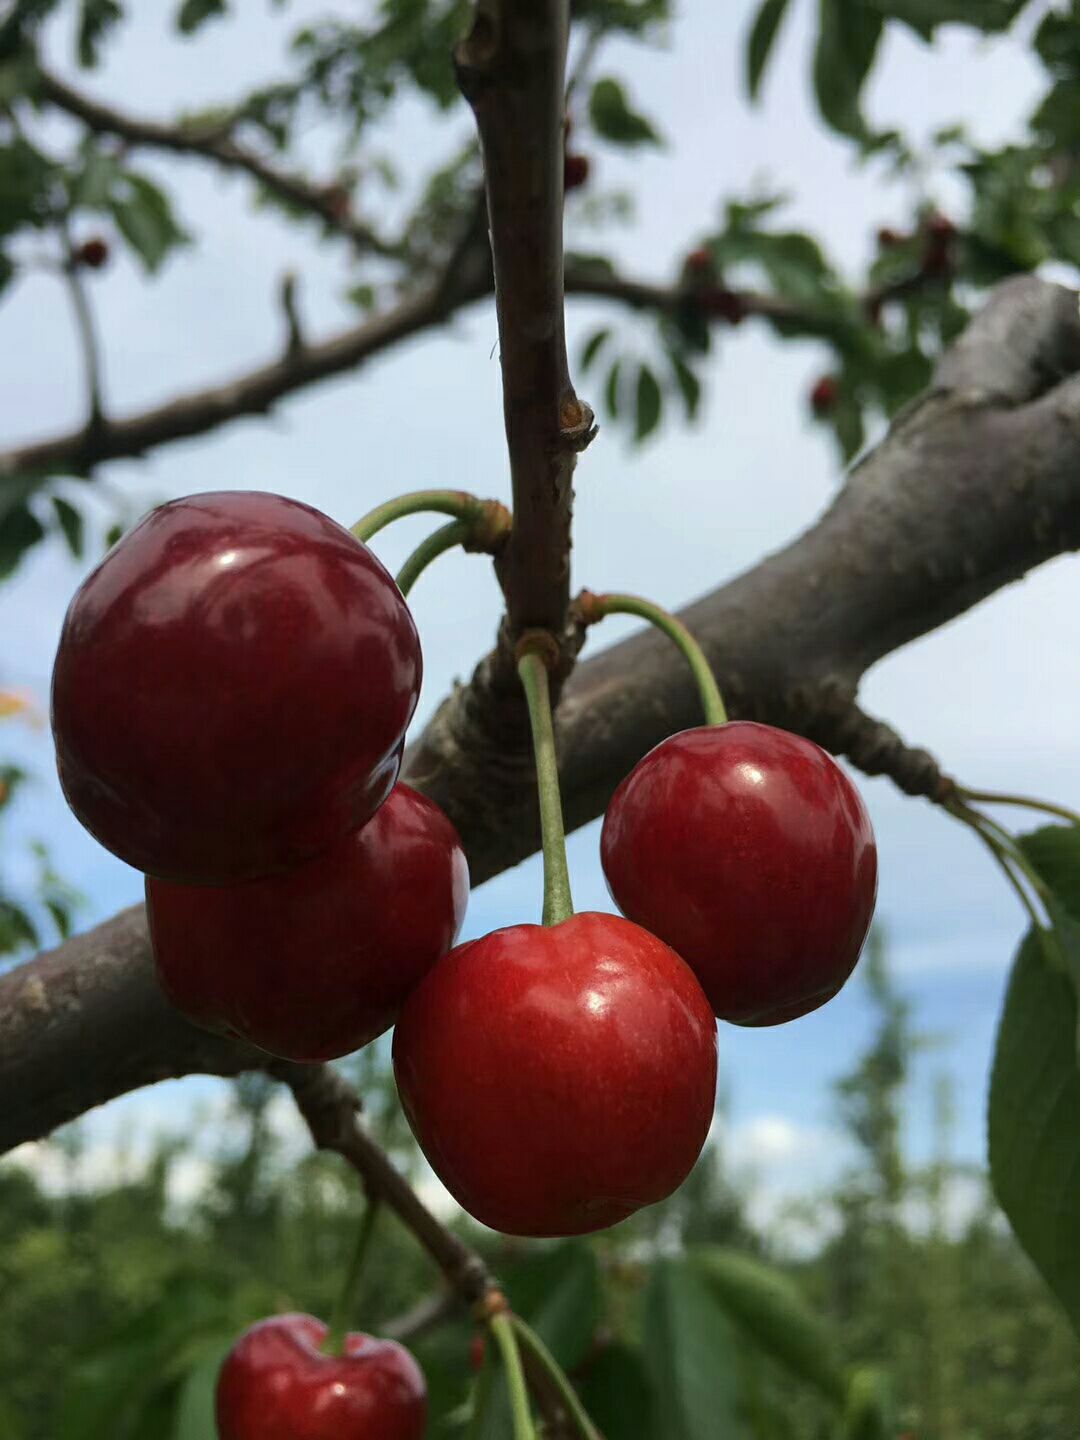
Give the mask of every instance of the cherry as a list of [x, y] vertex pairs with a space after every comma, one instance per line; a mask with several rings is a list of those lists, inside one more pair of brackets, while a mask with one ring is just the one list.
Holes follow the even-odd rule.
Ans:
[[109, 258], [110, 251], [107, 241], [100, 237], [93, 237], [80, 244], [75, 250], [72, 257], [75, 264], [94, 269], [98, 269], [104, 266]]
[[900, 232], [890, 227], [880, 227], [877, 232], [876, 238], [879, 249], [885, 250], [898, 248], [906, 243], [907, 237]]
[[469, 1367], [474, 1373], [482, 1370], [486, 1356], [486, 1337], [481, 1333], [476, 1333], [471, 1338], [469, 1348]]
[[52, 715], [61, 783], [73, 812], [100, 842], [137, 869], [182, 883], [226, 884], [251, 879], [297, 864], [370, 819], [395, 784], [405, 731], [418, 698], [422, 667], [419, 640], [407, 607], [391, 578], [371, 553], [347, 531], [312, 507], [271, 493], [223, 492], [186, 497], [156, 509], [117, 544], [77, 591], [67, 611], [53, 674]]
[[343, 222], [349, 218], [352, 208], [352, 198], [349, 190], [344, 184], [336, 183], [327, 186], [324, 192], [324, 203], [327, 215], [335, 222]]
[[952, 256], [953, 242], [957, 233], [956, 227], [949, 218], [938, 213], [932, 213], [925, 221], [926, 239], [921, 268], [924, 275], [946, 277], [952, 270]]
[[327, 1060], [355, 1051], [390, 1027], [404, 1001], [421, 977], [454, 943], [464, 917], [469, 888], [467, 862], [454, 826], [434, 802], [399, 783], [371, 821], [296, 868], [272, 877], [228, 887], [191, 887], [149, 878], [145, 889], [158, 981], [174, 1006], [204, 1028], [229, 1031], [276, 1055], [298, 1061]]
[[567, 153], [564, 157], [564, 190], [568, 191], [585, 185], [589, 178], [591, 166], [588, 155], [576, 153]]
[[746, 298], [737, 292], [722, 287], [712, 286], [700, 292], [699, 303], [706, 314], [722, 319], [734, 326], [739, 324], [749, 312]]
[[776, 1024], [807, 1013], [833, 996], [852, 972], [868, 930], [876, 896], [877, 866], [873, 831], [858, 792], [833, 758], [812, 742], [782, 730], [748, 721], [686, 730], [656, 745], [620, 784], [606, 812], [601, 838], [602, 863], [611, 895], [624, 914], [668, 942], [694, 970], [719, 1017], [746, 1025]]
[[422, 1440], [426, 1427], [427, 1395], [423, 1373], [409, 1352], [397, 1343], [357, 1333], [346, 1335], [344, 1355], [328, 1355], [320, 1350], [328, 1331], [323, 1323], [308, 1314], [288, 1314], [265, 1319], [244, 1333], [225, 1359], [216, 1387], [216, 1414], [219, 1440]]
[[433, 1168], [460, 1204], [479, 1221], [506, 1233], [525, 1236], [582, 1235], [611, 1225], [670, 1194], [688, 1176], [704, 1143], [714, 1110], [717, 1030], [707, 1000], [689, 968], [659, 939], [618, 916], [584, 912], [550, 928], [527, 924], [506, 928], [460, 946], [436, 964], [406, 1002], [394, 1034], [393, 1057], [399, 1092], [414, 1134]]
[[708, 275], [714, 270], [714, 258], [712, 253], [706, 246], [692, 250], [685, 258], [685, 268], [692, 273]]
[[956, 233], [956, 227], [953, 221], [939, 212], [929, 214], [925, 222], [925, 228], [928, 235], [940, 239], [947, 239], [953, 237]]
[[810, 404], [815, 414], [819, 416], [825, 416], [834, 410], [839, 397], [839, 383], [836, 377], [832, 375], [824, 375], [815, 383], [810, 393]]

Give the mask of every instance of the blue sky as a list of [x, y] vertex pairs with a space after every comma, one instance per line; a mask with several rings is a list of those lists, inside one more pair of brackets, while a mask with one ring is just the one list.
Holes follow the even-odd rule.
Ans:
[[[669, 424], [658, 441], [633, 451], [607, 426], [578, 468], [574, 584], [633, 590], [675, 607], [739, 572], [808, 524], [834, 493], [841, 474], [830, 440], [807, 419], [804, 394], [828, 360], [813, 342], [779, 345], [751, 323], [717, 347], [703, 419], [691, 429]], [[791, 194], [791, 220], [815, 229], [844, 264], [864, 260], [878, 225], [905, 221], [913, 195], [820, 131], [808, 99], [807, 6], [795, 7], [759, 110], [741, 100], [739, 44], [753, 5], [687, 0], [666, 49], [613, 44], [603, 66], [624, 78], [640, 107], [660, 122], [669, 144], [628, 158], [601, 151], [593, 164], [595, 189], [633, 188], [638, 200], [635, 223], [593, 234], [570, 205], [569, 240], [583, 248], [609, 247], [631, 273], [663, 280], [713, 220], [719, 200], [765, 186]], [[438, 483], [508, 498], [493, 309], [483, 305], [439, 332], [282, 405], [269, 420], [245, 421], [136, 461], [105, 466], [105, 481], [133, 510], [172, 495], [214, 488], [263, 488], [303, 497], [347, 524], [387, 495]], [[171, 185], [181, 216], [198, 240], [150, 284], [123, 256], [90, 282], [104, 342], [106, 403], [120, 414], [269, 359], [282, 336], [273, 298], [282, 272], [294, 268], [311, 333], [325, 334], [353, 318], [343, 297], [351, 272], [343, 251], [252, 207], [248, 185], [184, 162], [144, 156], [141, 167]], [[1063, 559], [880, 664], [866, 679], [862, 701], [969, 783], [1080, 802], [1077, 737], [1080, 570]], [[910, 1107], [909, 1135], [918, 1154], [928, 1148], [931, 1080], [944, 1067], [956, 1078], [958, 1152], [981, 1157], [984, 1095], [995, 1016], [1023, 918], [981, 848], [956, 822], [878, 781], [862, 783], [880, 843], [880, 909], [898, 979], [915, 1004], [917, 1023], [943, 1040], [920, 1060]], [[822, 1012], [771, 1032], [721, 1027], [721, 1064], [730, 1098], [732, 1149], [768, 1185], [798, 1190], [840, 1163], [829, 1082], [850, 1065], [867, 1033], [867, 1011], [857, 979]], [[242, 3], [238, 21], [206, 27], [197, 43], [179, 47], [165, 39], [164, 5], [140, 6], [85, 87], [148, 116], [195, 108], [276, 74], [285, 27], [270, 6]], [[868, 99], [874, 121], [903, 124], [914, 109], [916, 137], [960, 118], [988, 142], [1012, 135], [1035, 96], [1039, 75], [1016, 39], [986, 42], [949, 30], [933, 52], [905, 37], [891, 38]], [[4, 303], [0, 367], [5, 443], [46, 433], [80, 419], [80, 381], [65, 294], [41, 275], [21, 281]], [[87, 894], [85, 925], [138, 898], [140, 878], [97, 847], [68, 814], [53, 782], [48, 735], [8, 723], [2, 753], [23, 759], [38, 777], [6, 827], [4, 864], [15, 874], [23, 836], [47, 839], [62, 870]], [[474, 557], [450, 556], [414, 592], [427, 669], [419, 721], [489, 644], [497, 621], [497, 592], [486, 565]], [[36, 552], [0, 594], [0, 685], [26, 686], [44, 700], [60, 619], [82, 571], [55, 548]], [[98, 1136], [180, 1122], [215, 1083], [190, 1079], [123, 1100], [92, 1118]], [[473, 895], [468, 934], [539, 915], [539, 866], [535, 858]], [[407, 155], [450, 153], [466, 132], [466, 117], [447, 123], [418, 102], [376, 133], [365, 150]], [[570, 841], [578, 908], [608, 908], [592, 825]], [[632, 339], [640, 322], [594, 303], [570, 307], [571, 354], [601, 320]], [[409, 521], [376, 545], [391, 566], [404, 557], [426, 525]], [[331, 173], [329, 138], [315, 127], [303, 140], [314, 167]], [[398, 210], [408, 193], [384, 196], [371, 180], [372, 208]], [[299, 0], [284, 12], [290, 25], [325, 8]], [[70, 74], [68, 36], [55, 31], [55, 64]], [[611, 621], [601, 643], [617, 639], [631, 624]], [[944, 185], [935, 198], [955, 208], [962, 197]]]

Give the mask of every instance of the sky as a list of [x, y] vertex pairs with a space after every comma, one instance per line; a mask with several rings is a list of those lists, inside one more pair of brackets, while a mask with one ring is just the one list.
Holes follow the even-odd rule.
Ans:
[[[623, 79], [638, 106], [661, 124], [667, 145], [627, 156], [597, 150], [589, 190], [632, 189], [638, 199], [634, 223], [596, 233], [583, 228], [575, 201], [568, 208], [568, 243], [610, 250], [629, 273], [664, 281], [713, 222], [722, 201], [763, 187], [790, 195], [789, 221], [816, 231], [842, 263], [855, 268], [869, 256], [876, 227], [906, 220], [914, 196], [819, 127], [808, 92], [810, 6], [795, 5], [758, 108], [745, 104], [741, 84], [741, 38], [756, 5], [685, 0], [666, 47], [612, 43], [600, 68]], [[720, 343], [708, 366], [708, 399], [697, 425], [671, 424], [640, 450], [606, 426], [578, 467], [573, 584], [636, 591], [675, 608], [740, 572], [811, 523], [843, 478], [831, 439], [807, 417], [804, 394], [829, 361], [816, 342], [780, 344], [751, 322]], [[303, 498], [348, 524], [381, 499], [416, 487], [453, 486], [508, 499], [494, 309], [486, 304], [363, 368], [289, 400], [268, 419], [248, 420], [101, 471], [111, 497], [133, 515], [170, 496], [219, 488], [263, 488]], [[352, 273], [344, 250], [253, 206], [250, 186], [187, 161], [144, 155], [140, 168], [166, 182], [195, 241], [151, 283], [122, 254], [89, 283], [103, 341], [106, 407], [120, 415], [239, 372], [276, 354], [283, 326], [273, 298], [283, 272], [295, 270], [310, 333], [324, 335], [355, 318], [343, 297]], [[1075, 716], [1080, 705], [1080, 569], [1066, 557], [880, 663], [864, 680], [862, 702], [969, 784], [1080, 803]], [[996, 1016], [1024, 917], [980, 846], [956, 821], [876, 780], [859, 779], [879, 839], [879, 909], [894, 973], [930, 1043], [918, 1058], [906, 1122], [913, 1155], [926, 1157], [933, 1142], [931, 1090], [943, 1070], [954, 1079], [956, 1154], [982, 1159], [986, 1084]], [[831, 1087], [869, 1037], [870, 1013], [857, 975], [835, 1001], [804, 1020], [763, 1032], [720, 1026], [728, 1152], [767, 1204], [826, 1182], [846, 1160]], [[173, 4], [153, 0], [120, 30], [101, 69], [78, 83], [134, 113], [158, 117], [208, 104], [279, 74], [286, 27], [326, 13], [327, 5], [296, 0], [283, 13], [255, 0], [239, 0], [236, 17], [183, 46], [166, 35]], [[890, 36], [866, 101], [873, 122], [903, 125], [917, 140], [958, 119], [989, 144], [1014, 135], [1037, 94], [1040, 75], [1017, 37], [989, 41], [946, 29], [932, 51], [905, 34]], [[0, 359], [2, 446], [79, 422], [82, 388], [66, 295], [53, 278], [25, 277], [4, 299]], [[21, 840], [46, 839], [60, 871], [86, 894], [83, 927], [140, 898], [141, 878], [99, 848], [66, 810], [54, 780], [48, 731], [7, 724], [2, 748], [36, 775], [5, 829], [5, 869], [10, 879], [29, 872]], [[489, 568], [476, 557], [451, 555], [418, 584], [413, 605], [426, 653], [419, 723], [492, 642], [499, 600]], [[42, 546], [0, 591], [0, 686], [25, 687], [44, 702], [62, 614], [87, 565]], [[88, 1119], [99, 1172], [112, 1166], [117, 1139], [186, 1124], [195, 1106], [220, 1103], [221, 1082], [191, 1077], [115, 1102]], [[374, 135], [364, 150], [404, 157], [405, 189], [393, 196], [369, 180], [372, 209], [398, 214], [408, 198], [409, 155], [450, 154], [469, 131], [466, 114], [447, 122], [416, 101]], [[539, 916], [541, 871], [536, 857], [473, 894], [465, 935]], [[608, 909], [595, 823], [570, 838], [577, 908]], [[572, 302], [567, 316], [572, 357], [601, 321], [632, 341], [640, 321], [595, 302]], [[429, 527], [412, 520], [381, 537], [374, 548], [393, 569]], [[330, 175], [329, 138], [316, 127], [302, 141], [313, 166]], [[70, 38], [62, 27], [52, 32], [54, 68], [72, 75]], [[634, 622], [611, 621], [589, 646], [616, 641]], [[947, 210], [963, 198], [944, 183], [932, 192]], [[59, 146], [70, 132], [59, 122], [47, 134]]]

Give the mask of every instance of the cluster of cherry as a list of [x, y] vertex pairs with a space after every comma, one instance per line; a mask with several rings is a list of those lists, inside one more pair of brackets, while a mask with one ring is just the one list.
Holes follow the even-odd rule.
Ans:
[[[294, 1061], [324, 1060], [352, 1052], [396, 1024], [392, 1056], [401, 1099], [422, 1150], [451, 1193], [476, 1219], [512, 1235], [561, 1236], [601, 1229], [670, 1194], [693, 1168], [710, 1128], [716, 1094], [716, 1016], [747, 1025], [774, 1024], [808, 1012], [837, 992], [853, 967], [871, 921], [877, 854], [859, 795], [829, 755], [801, 737], [751, 722], [701, 726], [663, 741], [622, 782], [605, 815], [601, 859], [622, 916], [564, 911], [546, 926], [518, 924], [452, 949], [465, 913], [469, 873], [454, 825], [433, 802], [397, 781], [405, 735], [419, 696], [422, 656], [412, 616], [391, 577], [355, 536], [307, 505], [270, 494], [224, 492], [182, 499], [155, 510], [108, 554], [71, 601], [53, 673], [53, 723], [61, 783], [75, 815], [108, 848], [144, 873], [155, 961], [163, 991], [192, 1020]], [[258, 1397], [284, 1353], [318, 1358], [318, 1321], [295, 1317], [259, 1326], [239, 1343], [222, 1375], [218, 1418], [224, 1440], [266, 1439]], [[372, 1356], [369, 1371], [396, 1377], [405, 1439], [423, 1431], [423, 1382], [405, 1351], [351, 1336], [343, 1358]]]

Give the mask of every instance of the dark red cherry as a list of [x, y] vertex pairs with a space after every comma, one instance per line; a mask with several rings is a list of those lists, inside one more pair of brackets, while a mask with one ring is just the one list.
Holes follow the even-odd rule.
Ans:
[[827, 374], [819, 378], [812, 388], [810, 394], [810, 405], [815, 414], [820, 417], [826, 416], [834, 411], [839, 398], [839, 382], [835, 376]]
[[366, 547], [328, 517], [300, 502], [268, 493], [224, 492], [180, 499], [154, 511], [118, 543], [78, 590], [67, 611], [53, 674], [52, 716], [61, 784], [74, 813], [101, 843], [138, 869], [182, 883], [228, 884], [268, 874], [298, 863], [370, 819], [395, 784], [403, 739], [421, 687], [421, 653], [413, 620], [392, 579]]
[[453, 946], [464, 917], [469, 888], [467, 862], [454, 826], [434, 802], [399, 783], [371, 821], [297, 868], [265, 879], [227, 887], [191, 887], [149, 878], [145, 893], [158, 978], [171, 1003], [204, 1028], [229, 1031], [276, 1055], [298, 1061], [321, 1061], [353, 1052], [390, 1027], [406, 997], [432, 965]]
[[216, 1415], [219, 1440], [424, 1440], [427, 1410], [427, 1393], [423, 1373], [409, 1352], [397, 1343], [357, 1333], [347, 1335], [344, 1355], [325, 1355], [321, 1350], [327, 1327], [310, 1315], [288, 1313], [261, 1321], [243, 1334], [225, 1359], [216, 1387]]
[[747, 1025], [775, 1024], [807, 1013], [836, 994], [853, 969], [869, 928], [876, 896], [876, 849], [870, 822], [857, 790], [833, 758], [809, 740], [776, 728], [746, 721], [683, 731], [655, 747], [619, 786], [607, 810], [601, 837], [602, 862], [611, 895], [623, 913], [670, 944], [694, 970], [719, 1017]]
[[705, 1140], [715, 1107], [716, 1027], [708, 1002], [690, 970], [668, 946], [619, 916], [585, 913], [549, 928], [528, 924], [502, 929], [459, 947], [436, 964], [405, 1004], [394, 1035], [394, 1070], [406, 1114], [428, 1161], [456, 1199], [474, 1218], [505, 1233], [527, 1236], [571, 1236], [604, 1228], [669, 1195], [689, 1175]]

